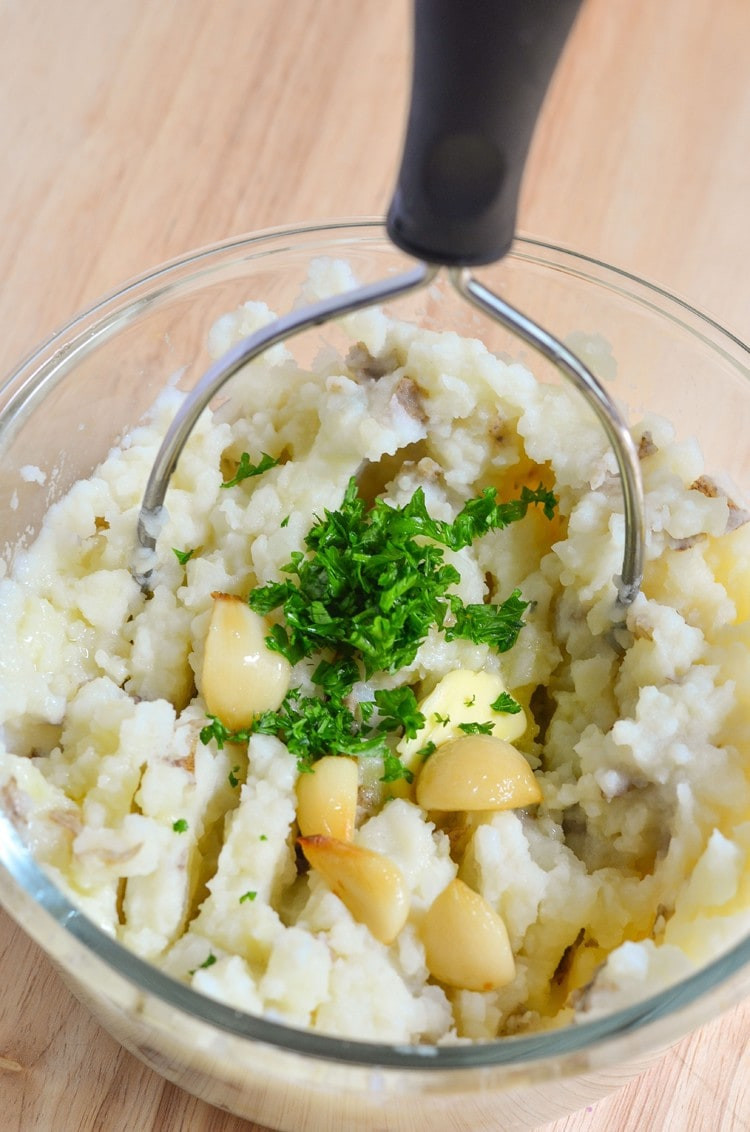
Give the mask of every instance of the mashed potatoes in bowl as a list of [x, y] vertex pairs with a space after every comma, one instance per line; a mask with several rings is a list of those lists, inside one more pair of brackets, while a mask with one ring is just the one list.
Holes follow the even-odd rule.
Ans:
[[2, 749], [0, 771], [8, 907], [71, 976], [75, 988], [123, 1043], [182, 1085], [241, 1114], [281, 1128], [423, 1127], [452, 1111], [463, 1128], [539, 1124], [612, 1086], [624, 1062], [661, 1046], [732, 999], [744, 974], [750, 917], [749, 591], [742, 567], [750, 546], [743, 453], [731, 447], [750, 411], [746, 350], [696, 314], [639, 283], [565, 253], [523, 242], [497, 271], [495, 286], [576, 348], [625, 406], [639, 453], [646, 503], [647, 547], [643, 590], [627, 610], [615, 603], [625, 527], [614, 457], [589, 408], [538, 361], [441, 291], [354, 316], [270, 351], [245, 368], [198, 423], [171, 479], [149, 592], [134, 577], [135, 529], [145, 481], [168, 423], [207, 361], [290, 305], [383, 275], [398, 259], [372, 225], [239, 242], [162, 270], [64, 332], [76, 345], [63, 356], [53, 347], [9, 386], [4, 418], [7, 566], [0, 588]]

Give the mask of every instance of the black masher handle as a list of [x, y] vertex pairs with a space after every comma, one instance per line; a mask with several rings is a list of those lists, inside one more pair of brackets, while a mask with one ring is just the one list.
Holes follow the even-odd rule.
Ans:
[[582, 0], [414, 0], [414, 47], [411, 103], [399, 177], [386, 222], [391, 241], [410, 254], [431, 263], [468, 266], [496, 261], [508, 251], [514, 236], [520, 183], [535, 124], [550, 80]]

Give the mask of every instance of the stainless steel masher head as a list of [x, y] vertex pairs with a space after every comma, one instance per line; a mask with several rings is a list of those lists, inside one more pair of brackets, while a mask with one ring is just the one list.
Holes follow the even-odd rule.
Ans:
[[[615, 404], [583, 362], [555, 337], [482, 284], [468, 269], [503, 258], [513, 242], [520, 184], [538, 112], [581, 0], [415, 0], [412, 88], [408, 124], [398, 181], [387, 219], [387, 232], [394, 244], [421, 262], [400, 275], [294, 310], [241, 341], [208, 370], [180, 407], [158, 452], [145, 491], [138, 522], [138, 541], [145, 552], [153, 552], [169, 481], [187, 439], [203, 410], [227, 381], [248, 362], [272, 346], [307, 329], [371, 305], [401, 297], [430, 283], [442, 268], [459, 294], [550, 360], [588, 401], [605, 431], [617, 461], [624, 504], [625, 542], [621, 577], [615, 579], [618, 603], [628, 605], [638, 593], [642, 576], [644, 532], [643, 498], [638, 457], [626, 423]], [[150, 589], [151, 575], [147, 554], [137, 575], [144, 589]]]

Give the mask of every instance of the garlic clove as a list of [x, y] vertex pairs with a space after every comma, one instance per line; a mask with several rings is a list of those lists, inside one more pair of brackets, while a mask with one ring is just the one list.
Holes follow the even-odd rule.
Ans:
[[309, 771], [300, 774], [296, 784], [297, 800], [297, 819], [300, 832], [304, 837], [320, 834], [343, 841], [350, 841], [354, 833], [359, 781], [357, 760], [345, 756], [329, 755], [317, 760]]
[[538, 783], [526, 759], [509, 743], [492, 735], [472, 734], [445, 743], [432, 753], [424, 763], [416, 784], [416, 798], [419, 805], [428, 810], [450, 811], [499, 810], [517, 808], [541, 802], [542, 796]]
[[509, 984], [515, 976], [515, 963], [504, 922], [483, 897], [456, 878], [439, 894], [426, 913], [422, 926], [426, 965], [432, 976], [448, 986], [479, 992], [487, 991]]
[[368, 927], [374, 937], [386, 944], [391, 943], [405, 924], [409, 910], [409, 897], [403, 876], [397, 866], [383, 855], [348, 842], [320, 835], [299, 838], [298, 843], [312, 868], [316, 870], [345, 905], [356, 920]]
[[238, 597], [221, 593], [213, 593], [214, 604], [206, 638], [202, 669], [201, 686], [208, 713], [217, 716], [229, 729], [238, 730], [249, 726], [256, 714], [279, 707], [289, 687], [292, 669], [286, 658], [268, 648], [265, 641], [270, 629], [265, 620]]

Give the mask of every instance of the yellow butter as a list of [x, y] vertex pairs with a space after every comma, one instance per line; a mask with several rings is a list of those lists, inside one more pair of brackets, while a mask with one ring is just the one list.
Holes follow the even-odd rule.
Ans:
[[480, 670], [456, 669], [441, 679], [430, 694], [418, 705], [427, 722], [414, 739], [402, 740], [397, 749], [404, 764], [412, 770], [418, 753], [428, 742], [439, 746], [465, 734], [459, 725], [469, 723], [493, 723], [492, 734], [511, 743], [526, 731], [527, 717], [523, 709], [516, 713], [499, 712], [492, 710], [491, 705], [507, 689], [500, 675]]

